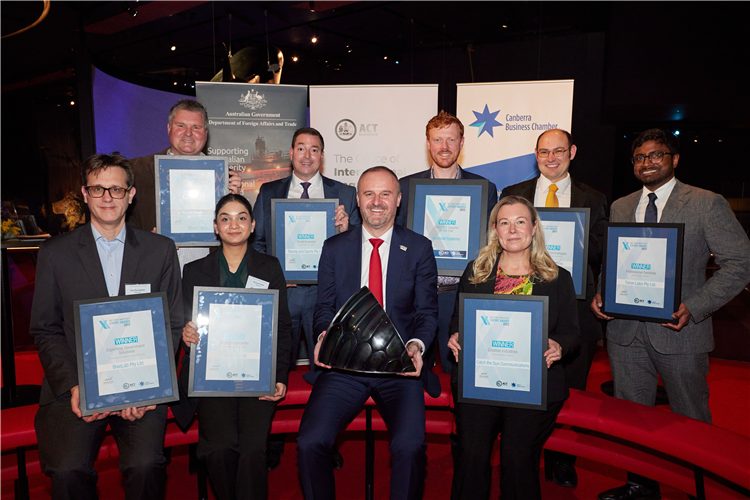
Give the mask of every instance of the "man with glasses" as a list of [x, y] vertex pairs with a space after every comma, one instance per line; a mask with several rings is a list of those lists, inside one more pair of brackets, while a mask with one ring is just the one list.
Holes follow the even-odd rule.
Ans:
[[128, 160], [117, 154], [96, 154], [85, 162], [82, 173], [82, 193], [90, 213], [90, 222], [74, 231], [54, 237], [40, 245], [30, 327], [44, 372], [39, 407], [35, 420], [40, 460], [44, 473], [51, 478], [52, 499], [96, 500], [97, 474], [93, 466], [106, 429], [110, 427], [118, 445], [127, 499], [163, 499], [167, 460], [162, 453], [167, 413], [167, 405], [153, 405], [128, 408], [113, 412], [106, 411], [86, 417], [82, 416], [76, 355], [75, 312], [74, 301], [145, 293], [166, 292], [174, 349], [181, 340], [183, 311], [180, 272], [174, 242], [168, 238], [125, 225], [125, 214], [136, 193], [133, 171]]
[[[711, 415], [708, 407], [709, 391], [706, 379], [709, 369], [708, 354], [714, 347], [710, 315], [737, 295], [750, 280], [750, 241], [725, 199], [715, 193], [681, 183], [674, 176], [680, 159], [678, 139], [670, 132], [658, 128], [644, 131], [633, 143], [631, 160], [636, 178], [643, 183], [643, 189], [614, 202], [611, 208], [611, 222], [681, 223], [685, 225], [683, 250], [681, 304], [672, 317], [678, 324], [663, 324], [611, 318], [601, 312], [601, 296], [597, 293], [590, 307], [599, 318], [610, 320], [607, 326], [608, 351], [616, 397], [651, 406], [655, 404], [657, 385], [660, 376], [668, 396], [671, 412], [711, 423]], [[599, 493], [598, 500], [661, 499], [658, 482], [628, 472], [628, 484]], [[712, 253], [719, 268], [710, 279], [706, 280], [706, 265]]]
[[[569, 132], [558, 129], [544, 131], [538, 138], [535, 152], [541, 176], [503, 189], [500, 198], [512, 195], [524, 197], [537, 207], [590, 208], [588, 268], [585, 299], [577, 301], [582, 342], [579, 352], [567, 356], [562, 360], [566, 381], [569, 387], [586, 391], [586, 381], [597, 347], [597, 342], [603, 337], [600, 323], [590, 311], [589, 306], [596, 292], [593, 269], [600, 267], [602, 257], [605, 226], [607, 222], [607, 201], [605, 195], [583, 183], [573, 180], [569, 174], [570, 163], [578, 150]], [[545, 478], [561, 486], [572, 487], [577, 486], [577, 474], [574, 466], [576, 456], [545, 449]]]

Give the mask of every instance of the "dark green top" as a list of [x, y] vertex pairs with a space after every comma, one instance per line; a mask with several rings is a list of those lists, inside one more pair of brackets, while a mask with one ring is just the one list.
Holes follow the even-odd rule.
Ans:
[[245, 286], [248, 276], [246, 261], [246, 254], [243, 258], [236, 272], [232, 273], [228, 267], [228, 263], [223, 253], [223, 249], [218, 249], [219, 253], [220, 283], [220, 287], [241, 288], [245, 288]]

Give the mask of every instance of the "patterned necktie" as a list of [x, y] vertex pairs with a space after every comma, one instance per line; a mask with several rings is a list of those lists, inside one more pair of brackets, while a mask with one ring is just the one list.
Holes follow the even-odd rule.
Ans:
[[379, 247], [383, 244], [383, 239], [373, 238], [368, 240], [374, 246], [371, 256], [369, 266], [369, 283], [368, 287], [381, 305], [384, 307], [383, 298], [382, 266], [379, 251]]
[[559, 203], [556, 194], [558, 188], [555, 184], [551, 184], [549, 188], [549, 192], [546, 198], [545, 207], [559, 207]]
[[301, 196], [301, 199], [309, 199], [309, 196], [308, 189], [311, 184], [310, 182], [302, 182], [301, 185], [303, 189], [303, 192]]
[[658, 196], [654, 193], [648, 193], [649, 202], [646, 208], [644, 219], [644, 223], [658, 223], [658, 213], [657, 208], [655, 202]]

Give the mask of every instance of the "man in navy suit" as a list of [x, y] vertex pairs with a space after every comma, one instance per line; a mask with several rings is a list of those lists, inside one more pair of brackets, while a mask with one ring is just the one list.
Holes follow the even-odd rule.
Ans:
[[[356, 190], [352, 187], [321, 175], [319, 170], [324, 156], [324, 141], [320, 132], [313, 128], [305, 127], [295, 131], [290, 152], [293, 171], [291, 176], [271, 182], [262, 185], [254, 208], [256, 223], [255, 238], [251, 247], [262, 253], [270, 253], [271, 237], [271, 200], [291, 198], [319, 198], [338, 199], [340, 203], [335, 212], [336, 225], [340, 232], [346, 232], [352, 226], [360, 224], [360, 218], [356, 203]], [[313, 309], [316, 303], [317, 285], [288, 285], [288, 302], [293, 324], [292, 331], [292, 363], [296, 361], [298, 344], [303, 330], [309, 352], [315, 344], [313, 333]], [[304, 377], [308, 382], [313, 383], [318, 373], [311, 358], [311, 371]]]
[[326, 240], [322, 251], [318, 276], [319, 293], [315, 311], [314, 329], [320, 333], [314, 352], [316, 364], [320, 347], [325, 331], [338, 310], [353, 294], [366, 284], [380, 301], [397, 330], [406, 341], [407, 350], [417, 370], [409, 375], [364, 375], [334, 370], [323, 372], [318, 378], [305, 409], [300, 427], [297, 450], [301, 483], [306, 500], [335, 498], [335, 485], [330, 453], [337, 435], [360, 410], [370, 396], [375, 401], [391, 435], [392, 468], [390, 498], [396, 500], [421, 498], [426, 460], [424, 388], [434, 397], [441, 391], [436, 375], [423, 364], [422, 356], [434, 339], [437, 323], [437, 268], [430, 240], [394, 223], [396, 211], [401, 199], [397, 176], [387, 167], [374, 167], [364, 172], [359, 179], [357, 197], [363, 225]]
[[[402, 196], [401, 206], [396, 219], [396, 224], [406, 227], [409, 205], [410, 179], [455, 179], [458, 183], [462, 180], [486, 180], [481, 176], [470, 172], [461, 168], [458, 162], [459, 155], [464, 143], [464, 126], [458, 118], [451, 114], [442, 111], [429, 121], [426, 127], [427, 146], [433, 165], [427, 170], [403, 177], [399, 182]], [[447, 346], [449, 336], [448, 327], [455, 302], [457, 278], [440, 276], [438, 349], [444, 373], [451, 373], [454, 358]], [[491, 212], [498, 200], [497, 186], [490, 181], [487, 196], [487, 216], [489, 221]], [[434, 353], [430, 353], [430, 362]]]

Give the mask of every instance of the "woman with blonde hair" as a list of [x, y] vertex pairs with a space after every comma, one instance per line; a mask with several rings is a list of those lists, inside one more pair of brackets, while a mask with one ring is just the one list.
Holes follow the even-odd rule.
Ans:
[[[455, 409], [458, 443], [455, 456], [451, 499], [489, 499], [491, 479], [491, 455], [494, 442], [500, 433], [501, 480], [500, 487], [502, 500], [528, 500], [541, 499], [539, 476], [539, 461], [543, 444], [552, 432], [556, 418], [569, 394], [559, 360], [580, 345], [580, 338], [574, 285], [568, 271], [557, 266], [547, 252], [538, 215], [532, 204], [522, 197], [510, 196], [499, 201], [492, 211], [488, 231], [488, 245], [481, 249], [476, 260], [468, 264], [459, 283], [457, 299], [449, 331], [459, 332], [458, 299], [461, 293], [484, 293], [549, 296], [548, 349], [544, 354], [548, 371], [547, 392], [547, 410], [503, 407], [456, 402]], [[458, 362], [458, 333], [453, 333], [448, 344]], [[453, 370], [451, 383], [454, 399], [457, 401], [458, 366]]]

